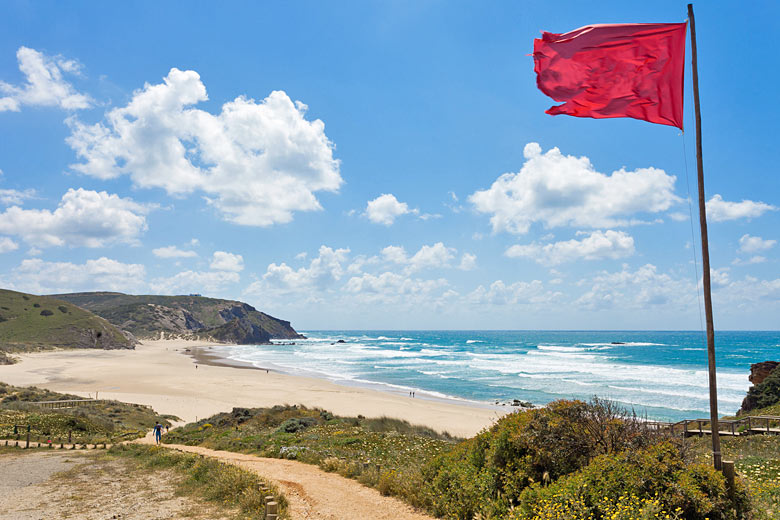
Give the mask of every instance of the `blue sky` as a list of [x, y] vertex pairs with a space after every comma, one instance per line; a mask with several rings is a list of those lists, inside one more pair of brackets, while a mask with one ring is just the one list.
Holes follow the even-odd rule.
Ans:
[[[577, 2], [257, 2], [73, 3], [4, 1], [0, 53], [0, 284], [36, 294], [83, 290], [116, 290], [134, 293], [193, 293], [239, 299], [292, 322], [298, 328], [699, 329], [700, 323], [695, 274], [690, 222], [685, 164], [695, 194], [694, 135], [689, 70], [686, 77], [685, 136], [674, 128], [627, 119], [594, 120], [544, 114], [554, 102], [536, 89], [530, 52], [539, 31], [565, 32], [590, 23], [677, 22], [686, 19], [685, 3]], [[780, 80], [774, 48], [780, 10], [775, 2], [758, 2], [742, 11], [716, 1], [696, 5], [704, 128], [704, 151], [717, 329], [776, 329], [780, 306], [778, 186], [773, 88]]]

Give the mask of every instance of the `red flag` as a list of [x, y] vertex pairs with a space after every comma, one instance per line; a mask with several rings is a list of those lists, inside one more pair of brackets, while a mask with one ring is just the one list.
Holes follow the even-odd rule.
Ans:
[[542, 39], [534, 39], [534, 57], [538, 88], [552, 98], [566, 103], [549, 108], [545, 113], [597, 118], [628, 117], [683, 128], [683, 87], [686, 23], [670, 24], [609, 24], [588, 26], [563, 34], [543, 33]]

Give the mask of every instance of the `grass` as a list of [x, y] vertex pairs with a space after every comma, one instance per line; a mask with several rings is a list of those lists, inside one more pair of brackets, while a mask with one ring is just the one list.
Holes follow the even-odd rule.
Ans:
[[[203, 446], [214, 449], [254, 454], [265, 457], [295, 459], [356, 480], [385, 494], [414, 496], [414, 489], [407, 489], [422, 478], [422, 468], [438, 455], [451, 450], [457, 440], [446, 434], [440, 434], [427, 427], [412, 425], [405, 421], [390, 418], [338, 417], [320, 409], [312, 409], [300, 406], [278, 406], [271, 408], [246, 409], [237, 407], [230, 413], [218, 414], [208, 419], [173, 430], [163, 438], [164, 442]], [[412, 500], [413, 505], [422, 505]]]
[[0, 438], [14, 438], [14, 425], [18, 425], [17, 432], [20, 439], [25, 438], [27, 424], [31, 427], [31, 440], [41, 437], [45, 440], [66, 441], [70, 431], [74, 442], [105, 442], [109, 443], [143, 436], [157, 421], [164, 425], [170, 425], [170, 420], [177, 420], [172, 416], [157, 414], [151, 407], [114, 401], [97, 402], [75, 408], [43, 409], [31, 403], [40, 401], [78, 399], [83, 399], [78, 396], [54, 392], [34, 387], [16, 387], [0, 382]]
[[0, 289], [0, 351], [7, 353], [59, 347], [72, 348], [132, 348], [132, 344], [119, 330], [104, 319], [74, 305], [50, 297], [33, 295]]
[[240, 518], [251, 520], [264, 518], [264, 507], [263, 496], [259, 489], [261, 484], [269, 488], [279, 506], [279, 519], [289, 519], [287, 501], [277, 488], [253, 473], [233, 465], [196, 455], [181, 453], [160, 447], [130, 444], [113, 446], [108, 452], [109, 456], [121, 457], [135, 461], [146, 469], [172, 469], [186, 477], [178, 484], [181, 494], [199, 496], [219, 505], [236, 508], [241, 512]]
[[[762, 512], [764, 516], [759, 513], [758, 518], [769, 520], [780, 517], [780, 437], [772, 435], [751, 435], [749, 436], [731, 438], [721, 437], [721, 449], [723, 459], [734, 461], [737, 473], [746, 483], [757, 512]], [[700, 461], [711, 463], [711, 441], [709, 437], [694, 437], [687, 441], [691, 450]]]

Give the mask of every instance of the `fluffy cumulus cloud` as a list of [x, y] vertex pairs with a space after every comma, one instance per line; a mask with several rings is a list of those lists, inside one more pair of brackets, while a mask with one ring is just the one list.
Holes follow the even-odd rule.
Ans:
[[760, 237], [746, 234], [739, 239], [739, 252], [747, 254], [752, 254], [766, 251], [772, 248], [777, 244], [777, 240], [764, 239]]
[[0, 233], [17, 236], [26, 242], [36, 247], [69, 246], [101, 247], [115, 243], [136, 244], [140, 235], [147, 229], [145, 214], [149, 208], [128, 199], [121, 198], [117, 195], [81, 189], [69, 189], [63, 196], [56, 210], [24, 209], [15, 205], [0, 213]]
[[25, 83], [16, 86], [0, 80], [0, 111], [19, 111], [22, 105], [39, 106], [53, 106], [69, 110], [89, 108], [92, 104], [91, 98], [87, 95], [77, 92], [71, 84], [64, 79], [64, 74], [73, 74], [78, 75], [80, 71], [80, 65], [75, 60], [66, 60], [59, 56], [51, 57], [28, 47], [20, 47], [16, 54], [20, 70], [25, 78]]
[[164, 294], [205, 294], [218, 292], [224, 290], [227, 286], [240, 282], [240, 277], [239, 273], [232, 271], [196, 271], [189, 270], [180, 272], [173, 276], [156, 278], [149, 284], [154, 292]]
[[430, 279], [411, 278], [405, 275], [391, 272], [385, 272], [376, 275], [368, 273], [351, 277], [344, 286], [344, 291], [368, 303], [382, 303], [386, 304], [403, 302], [405, 305], [429, 299], [443, 288], [448, 287], [448, 282], [444, 278]]
[[388, 246], [381, 251], [382, 257], [389, 262], [406, 266], [405, 271], [409, 273], [431, 268], [439, 268], [450, 267], [452, 261], [455, 257], [456, 250], [446, 246], [441, 242], [431, 245], [423, 245], [414, 255], [410, 256], [406, 253], [405, 248], [398, 246]]
[[220, 271], [239, 272], [244, 269], [244, 261], [242, 255], [219, 251], [214, 251], [210, 267], [213, 270]]
[[320, 210], [321, 206], [314, 193], [319, 191], [336, 192], [342, 182], [338, 161], [333, 156], [333, 144], [327, 139], [321, 119], [310, 121], [305, 118], [307, 106], [300, 102], [293, 102], [284, 91], [275, 91], [261, 101], [240, 97], [223, 105], [217, 116], [193, 106], [208, 99], [205, 87], [196, 71], [183, 71], [173, 68], [161, 84], [149, 85], [135, 92], [127, 106], [110, 110], [104, 122], [87, 125], [74, 118], [69, 119], [72, 133], [67, 141], [83, 161], [71, 166], [76, 171], [102, 179], [109, 179], [128, 174], [135, 185], [144, 188], [162, 188], [175, 197], [199, 192], [226, 220], [242, 225], [265, 226], [292, 221], [293, 212]]
[[383, 194], [372, 200], [368, 201], [364, 215], [372, 222], [387, 226], [391, 226], [397, 217], [410, 213], [417, 213], [417, 210], [410, 209], [407, 203], [399, 202], [393, 194]]
[[160, 258], [168, 259], [175, 258], [191, 258], [199, 256], [195, 251], [189, 250], [182, 250], [175, 246], [164, 246], [166, 247], [156, 248], [152, 251], [154, 255]]
[[14, 205], [19, 205], [23, 204], [25, 200], [33, 198], [35, 195], [35, 191], [31, 189], [24, 190], [6, 189], [0, 189], [0, 204], [5, 206]]
[[4, 253], [16, 250], [19, 247], [18, 244], [11, 239], [7, 237], [0, 237], [0, 253]]
[[500, 306], [509, 305], [543, 305], [552, 303], [561, 297], [562, 293], [545, 289], [544, 284], [537, 279], [529, 282], [521, 281], [508, 284], [501, 280], [496, 280], [487, 287], [480, 285], [466, 297], [471, 304]]
[[646, 310], [662, 306], [678, 309], [690, 309], [698, 305], [696, 284], [659, 271], [655, 265], [647, 264], [634, 270], [627, 265], [623, 265], [621, 270], [616, 272], [603, 271], [588, 279], [582, 281], [580, 285], [589, 286], [574, 304], [587, 309], [621, 308]]
[[88, 260], [82, 264], [67, 262], [51, 262], [36, 258], [23, 260], [19, 266], [13, 269], [10, 276], [2, 280], [4, 286], [16, 290], [40, 294], [45, 294], [80, 291], [108, 290], [113, 291], [131, 291], [138, 292], [145, 289], [145, 267], [140, 264], [128, 264], [104, 257]]
[[743, 200], [740, 202], [732, 202], [723, 200], [722, 195], [716, 194], [706, 203], [707, 215], [710, 220], [718, 222], [741, 219], [746, 218], [746, 219], [758, 217], [769, 211], [774, 211], [778, 209], [777, 207], [763, 202], [757, 202], [750, 200]]
[[534, 243], [526, 245], [515, 245], [508, 248], [505, 254], [509, 257], [525, 257], [545, 265], [556, 265], [567, 262], [583, 259], [588, 260], [611, 259], [623, 258], [633, 255], [635, 251], [633, 237], [622, 231], [607, 230], [606, 232], [594, 231], [581, 240], [571, 240], [545, 244]]
[[334, 249], [324, 245], [320, 247], [318, 256], [310, 261], [309, 266], [295, 269], [283, 262], [279, 264], [273, 263], [269, 265], [266, 272], [261, 279], [250, 285], [246, 292], [250, 293], [263, 294], [269, 292], [285, 294], [289, 293], [314, 291], [321, 292], [331, 287], [343, 277], [346, 271], [345, 267], [350, 249]]
[[489, 214], [494, 232], [503, 231], [520, 234], [526, 233], [534, 222], [538, 222], [548, 228], [566, 226], [589, 228], [613, 227], [635, 223], [637, 214], [663, 212], [679, 200], [673, 193], [676, 178], [657, 168], [641, 168], [633, 171], [619, 170], [607, 175], [596, 171], [588, 158], [563, 155], [557, 147], [543, 153], [538, 143], [529, 143], [524, 150], [526, 161], [518, 173], [508, 173], [499, 177], [489, 189], [475, 192], [468, 198], [478, 212]]

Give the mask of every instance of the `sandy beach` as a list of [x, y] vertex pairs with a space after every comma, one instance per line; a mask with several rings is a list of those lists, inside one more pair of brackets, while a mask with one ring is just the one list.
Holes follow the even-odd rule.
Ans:
[[384, 416], [399, 418], [459, 436], [472, 436], [496, 420], [502, 411], [452, 402], [413, 398], [365, 388], [338, 385], [326, 380], [289, 375], [223, 362], [208, 351], [214, 344], [180, 340], [143, 341], [135, 350], [63, 350], [21, 355], [19, 364], [0, 366], [0, 381], [14, 385], [33, 385], [61, 392], [149, 405], [160, 413], [173, 414], [188, 422], [237, 407], [264, 407], [279, 404], [299, 404], [327, 409], [338, 415], [375, 417]]

